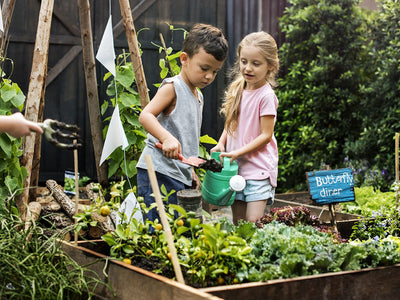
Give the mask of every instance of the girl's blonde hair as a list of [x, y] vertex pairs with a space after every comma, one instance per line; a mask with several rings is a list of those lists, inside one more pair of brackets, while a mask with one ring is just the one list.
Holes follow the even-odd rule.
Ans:
[[245, 88], [245, 81], [240, 71], [240, 66], [239, 61], [242, 48], [252, 46], [257, 47], [268, 63], [268, 71], [266, 75], [266, 81], [273, 87], [277, 86], [275, 79], [279, 69], [279, 62], [277, 45], [273, 37], [269, 34], [263, 31], [251, 33], [244, 37], [238, 46], [237, 53], [238, 59], [232, 69], [233, 79], [228, 88], [225, 94], [224, 100], [222, 105], [221, 112], [226, 117], [225, 125], [225, 129], [230, 135], [234, 132], [237, 126], [238, 119], [240, 112], [240, 103], [243, 89]]

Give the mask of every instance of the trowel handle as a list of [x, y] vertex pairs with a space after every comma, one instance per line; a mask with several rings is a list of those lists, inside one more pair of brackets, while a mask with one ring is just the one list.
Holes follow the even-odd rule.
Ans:
[[[161, 150], [162, 150], [162, 143], [158, 141], [158, 142], [155, 143], [155, 147]], [[182, 162], [184, 159], [184, 158], [182, 154], [180, 153], [178, 153], [178, 157]]]

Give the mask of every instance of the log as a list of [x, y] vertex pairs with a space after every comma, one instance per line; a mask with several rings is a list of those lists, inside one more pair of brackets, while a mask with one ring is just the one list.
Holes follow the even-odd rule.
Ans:
[[34, 224], [37, 221], [40, 215], [42, 207], [40, 203], [36, 202], [31, 202], [28, 204], [28, 208], [26, 213], [25, 226], [25, 230], [29, 229], [33, 223]]
[[67, 215], [72, 219], [75, 214], [75, 204], [64, 192], [62, 188], [58, 185], [56, 181], [52, 180], [46, 180], [46, 185], [49, 190], [52, 194], [55, 199], [60, 205]]
[[100, 226], [91, 226], [89, 227], [88, 236], [92, 239], [97, 239], [102, 238], [100, 237], [106, 233]]
[[46, 214], [42, 214], [42, 218], [45, 222], [46, 221], [56, 228], [63, 229], [61, 228], [65, 228], [74, 224], [74, 221], [68, 216], [63, 212], [52, 212], [54, 213]]
[[62, 229], [45, 229], [43, 232], [44, 235], [48, 237], [50, 237], [54, 235], [58, 235], [59, 236], [64, 240], [68, 242], [71, 241], [71, 235], [69, 232]]
[[45, 205], [42, 204], [42, 210], [41, 214], [46, 215], [57, 212], [60, 212], [61, 210], [62, 209], [60, 204], [54, 200], [53, 201]]
[[89, 184], [85, 187], [85, 189], [88, 199], [90, 199], [92, 201], [96, 201], [100, 195], [98, 192], [94, 192], [93, 189], [94, 184], [93, 183], [91, 183]]

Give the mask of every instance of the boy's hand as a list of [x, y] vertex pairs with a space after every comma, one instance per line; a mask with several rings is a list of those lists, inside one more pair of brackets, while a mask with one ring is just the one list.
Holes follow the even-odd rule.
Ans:
[[169, 158], [174, 159], [179, 159], [178, 157], [178, 153], [182, 153], [181, 146], [181, 145], [177, 139], [172, 137], [172, 138], [165, 139], [162, 143], [162, 149], [163, 155]]

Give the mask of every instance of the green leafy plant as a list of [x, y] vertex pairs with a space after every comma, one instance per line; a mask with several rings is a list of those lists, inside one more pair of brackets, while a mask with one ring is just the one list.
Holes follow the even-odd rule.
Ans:
[[[107, 216], [113, 211], [118, 212], [119, 209], [122, 202], [131, 191], [130, 189], [125, 189], [125, 181], [121, 181], [119, 182], [112, 182], [110, 189], [103, 189], [99, 183], [93, 184], [92, 188], [93, 192], [99, 195], [96, 199], [91, 199], [91, 203], [88, 207], [84, 207], [83, 211], [74, 215], [74, 218], [76, 221], [74, 225], [74, 232], [79, 234], [84, 233], [88, 231], [90, 227], [95, 227], [98, 225], [98, 221], [93, 215], [94, 212], [98, 215]], [[105, 201], [104, 195], [106, 194], [110, 195], [109, 201]]]
[[371, 217], [374, 213], [382, 210], [387, 211], [394, 209], [396, 205], [396, 199], [395, 192], [383, 192], [376, 190], [371, 186], [365, 186], [363, 187], [355, 187], [355, 201], [341, 203], [342, 211], [349, 213], [362, 215], [366, 217]]
[[[6, 199], [9, 195], [18, 194], [22, 191], [23, 182], [27, 175], [26, 169], [20, 165], [19, 159], [22, 154], [22, 150], [20, 149], [22, 138], [17, 139], [3, 132], [0, 136], [0, 177], [4, 179], [0, 183], [0, 199]], [[0, 81], [0, 115], [9, 115], [14, 111], [21, 111], [25, 101], [25, 97], [23, 93], [16, 83], [14, 83], [9, 79], [2, 77]], [[0, 200], [0, 210], [2, 209], [4, 204]]]
[[[160, 78], [163, 79], [169, 76], [174, 76], [179, 74], [181, 69], [178, 63], [179, 56], [180, 58], [181, 51], [176, 51], [178, 52], [173, 53], [173, 47], [167, 47], [164, 45], [159, 45], [153, 42], [151, 43], [158, 48], [160, 53], [164, 52], [166, 58], [159, 58], [159, 66], [161, 70], [160, 73]], [[183, 31], [183, 37], [185, 38], [187, 31], [183, 28], [176, 28], [172, 25], [167, 23], [171, 32], [178, 31]], [[159, 87], [160, 83], [156, 83], [158, 84], [153, 84], [157, 87]]]
[[[110, 106], [114, 109], [118, 103], [120, 117], [129, 145], [125, 152], [119, 147], [110, 155], [109, 166], [109, 177], [116, 176], [126, 176], [133, 179], [136, 174], [136, 164], [145, 145], [146, 133], [138, 119], [141, 111], [140, 104], [140, 100], [137, 92], [135, 89], [135, 79], [133, 67], [131, 62], [126, 61], [127, 54], [122, 54], [117, 57], [116, 77], [111, 79], [107, 89], [107, 95], [114, 98], [105, 101], [101, 107], [101, 112], [104, 116]], [[111, 73], [107, 73], [104, 77], [104, 82], [110, 78]], [[103, 132], [104, 138], [108, 129], [108, 125], [105, 125]], [[107, 123], [112, 117], [108, 117], [103, 120]]]

